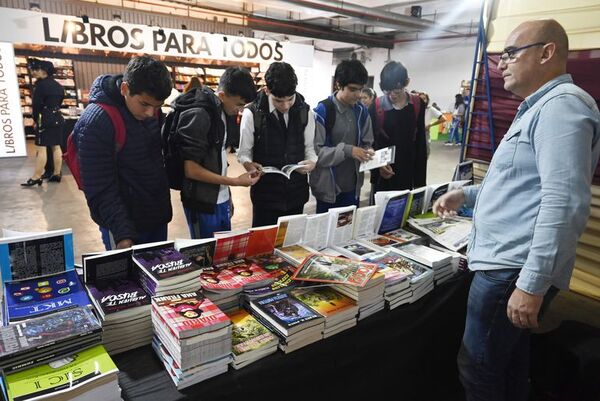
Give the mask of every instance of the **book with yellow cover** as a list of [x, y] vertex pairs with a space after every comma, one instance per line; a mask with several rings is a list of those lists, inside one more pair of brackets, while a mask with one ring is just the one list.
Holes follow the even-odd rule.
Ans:
[[351, 315], [353, 310], [355, 316], [358, 312], [358, 308], [355, 301], [329, 287], [319, 287], [315, 288], [300, 288], [292, 290], [292, 295], [299, 299], [306, 304], [328, 319], [337, 314], [348, 311]]

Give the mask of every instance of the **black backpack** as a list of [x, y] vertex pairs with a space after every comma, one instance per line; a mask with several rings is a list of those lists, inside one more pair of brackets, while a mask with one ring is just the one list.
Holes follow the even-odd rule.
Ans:
[[[181, 95], [177, 99], [178, 101], [173, 109], [166, 117], [161, 131], [164, 163], [168, 179], [170, 188], [176, 190], [181, 190], [183, 185], [184, 175], [183, 159], [179, 150], [179, 146], [177, 142], [177, 130], [179, 117], [182, 112], [194, 108], [200, 107], [205, 109], [209, 114], [212, 122], [220, 120], [220, 115], [215, 104], [211, 100], [209, 96], [214, 96], [214, 94], [210, 89], [204, 88], [197, 88], [189, 92]], [[212, 123], [209, 132], [209, 142], [220, 142], [213, 123]], [[185, 97], [190, 99], [181, 99]], [[190, 102], [184, 103], [185, 100]]]

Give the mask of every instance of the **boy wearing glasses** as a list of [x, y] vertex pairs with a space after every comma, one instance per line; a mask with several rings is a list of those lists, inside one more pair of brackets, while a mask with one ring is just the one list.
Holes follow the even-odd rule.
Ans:
[[525, 21], [509, 35], [498, 66], [504, 80], [504, 89], [523, 99], [516, 116], [494, 155], [483, 184], [449, 192], [436, 201], [433, 211], [442, 216], [454, 215], [463, 203], [474, 208], [474, 224], [468, 253], [469, 268], [475, 272], [470, 290], [464, 336], [458, 358], [460, 377], [466, 390], [467, 400], [528, 400], [529, 329], [537, 327], [540, 317], [559, 289], [568, 289], [574, 263], [577, 242], [586, 225], [591, 197], [590, 184], [600, 156], [600, 114], [593, 98], [575, 84], [567, 72], [568, 38], [563, 27], [556, 20]]
[[[171, 92], [172, 84], [170, 74], [164, 64], [147, 56], [131, 58], [123, 75], [101, 75], [93, 82], [89, 95], [90, 103], [74, 127], [73, 139], [76, 145], [83, 188], [92, 219], [99, 225], [106, 250], [130, 247], [134, 244], [167, 240], [167, 225], [172, 217], [169, 186], [163, 163], [160, 129], [161, 129], [160, 108]], [[115, 111], [116, 116], [124, 122], [126, 138], [120, 149], [115, 138], [116, 131], [106, 107]]]
[[369, 77], [364, 65], [357, 60], [344, 60], [335, 69], [334, 80], [337, 90], [326, 99], [320, 102], [314, 110], [316, 117], [316, 128], [314, 145], [318, 158], [316, 168], [310, 175], [309, 179], [311, 190], [317, 201], [317, 213], [327, 212], [330, 208], [354, 205], [359, 206], [360, 194], [365, 174], [359, 172], [359, 163], [372, 159], [373, 132], [368, 110], [360, 101], [361, 92]]

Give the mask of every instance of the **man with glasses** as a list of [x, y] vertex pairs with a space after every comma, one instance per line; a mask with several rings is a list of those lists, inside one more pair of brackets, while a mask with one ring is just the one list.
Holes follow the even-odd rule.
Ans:
[[528, 399], [529, 348], [529, 329], [537, 326], [542, 313], [559, 289], [567, 289], [572, 272], [577, 242], [586, 225], [591, 197], [590, 184], [600, 156], [600, 114], [593, 98], [574, 84], [566, 69], [568, 53], [568, 37], [562, 26], [554, 20], [539, 20], [522, 23], [509, 36], [497, 67], [503, 76], [505, 89], [524, 99], [512, 124], [494, 155], [483, 184], [453, 191], [441, 197], [434, 205], [434, 211], [441, 216], [453, 215], [463, 203], [474, 208], [474, 225], [468, 252], [469, 268], [475, 271], [469, 296], [464, 337], [458, 359], [461, 380], [466, 390], [468, 400], [507, 400], [516, 401]]
[[326, 99], [320, 102], [314, 110], [316, 117], [316, 127], [314, 145], [318, 158], [316, 167], [309, 177], [310, 187], [317, 201], [317, 213], [325, 212], [334, 207], [359, 205], [360, 193], [364, 178], [364, 173], [359, 172], [359, 163], [372, 159], [373, 132], [368, 110], [360, 101], [361, 91], [368, 79], [368, 72], [359, 60], [344, 60], [335, 68], [334, 80], [337, 90]]
[[[172, 86], [170, 74], [164, 64], [147, 56], [131, 58], [123, 75], [101, 75], [93, 82], [89, 95], [90, 103], [75, 126], [73, 136], [77, 150], [83, 188], [92, 218], [99, 226], [106, 249], [127, 248], [135, 244], [167, 240], [167, 223], [172, 219], [169, 186], [163, 163], [160, 129], [161, 124], [160, 111], [164, 99], [169, 96]], [[120, 118], [125, 126], [125, 141], [119, 150], [115, 138], [117, 130], [112, 123]], [[116, 116], [110, 117], [108, 110], [114, 110]]]

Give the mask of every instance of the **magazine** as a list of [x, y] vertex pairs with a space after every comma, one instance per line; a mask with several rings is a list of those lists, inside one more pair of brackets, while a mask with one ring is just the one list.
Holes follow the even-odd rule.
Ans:
[[290, 179], [291, 175], [295, 170], [305, 166], [298, 164], [291, 164], [283, 166], [281, 169], [271, 166], [263, 166], [260, 171], [265, 174], [272, 173], [274, 173], [282, 175], [289, 179]]
[[453, 251], [458, 251], [466, 246], [468, 243], [472, 227], [472, 219], [464, 217], [454, 216], [456, 217], [442, 218], [438, 217], [428, 218], [409, 219], [409, 225], [415, 229], [425, 234], [443, 246]]
[[378, 269], [376, 265], [348, 259], [347, 258], [337, 257], [327, 255], [313, 254], [305, 259], [302, 265], [298, 268], [293, 277], [294, 280], [323, 282], [345, 284], [361, 287], [365, 286], [369, 280]]
[[372, 159], [361, 163], [359, 167], [359, 172], [370, 170], [392, 164], [395, 162], [395, 146], [390, 146], [385, 148], [380, 149], [374, 152]]

